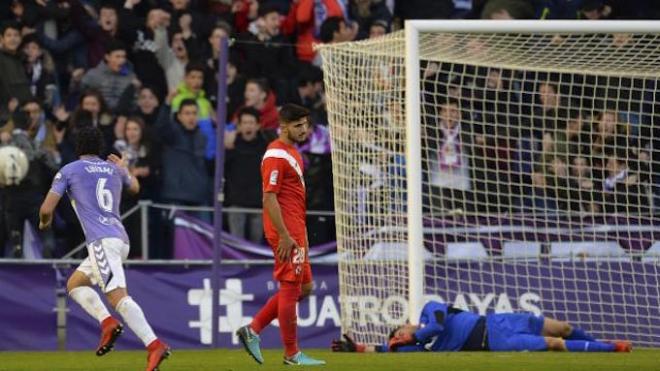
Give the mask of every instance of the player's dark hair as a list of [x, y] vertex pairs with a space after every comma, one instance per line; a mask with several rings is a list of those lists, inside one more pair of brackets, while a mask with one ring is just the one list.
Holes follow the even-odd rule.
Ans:
[[242, 116], [247, 115], [253, 116], [256, 120], [258, 123], [260, 119], [260, 112], [256, 109], [252, 107], [242, 107], [238, 112], [238, 119], [239, 123], [242, 117]]
[[279, 113], [280, 118], [280, 122], [284, 124], [297, 121], [303, 118], [310, 116], [310, 111], [306, 108], [299, 105], [289, 103], [282, 106], [282, 107]]
[[85, 126], [81, 127], [77, 127], [76, 134], [75, 150], [76, 156], [91, 155], [100, 156], [103, 150], [104, 144], [104, 140], [102, 132], [97, 128], [93, 126]]
[[195, 106], [197, 109], [197, 102], [193, 99], [189, 98], [181, 101], [179, 107], [178, 112], [181, 112], [185, 106]]
[[334, 37], [334, 33], [339, 32], [341, 25], [344, 21], [342, 17], [329, 17], [321, 24], [319, 39], [324, 43], [328, 43], [332, 41]]
[[204, 74], [205, 70], [205, 66], [202, 64], [198, 62], [190, 62], [186, 65], [185, 70], [185, 75], [187, 75], [192, 72], [196, 71], [201, 73]]

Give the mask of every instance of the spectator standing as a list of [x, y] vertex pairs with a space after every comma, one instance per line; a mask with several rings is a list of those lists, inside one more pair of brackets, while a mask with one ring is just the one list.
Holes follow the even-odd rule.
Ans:
[[133, 9], [141, 0], [127, 0], [123, 8], [119, 13], [119, 31], [117, 35], [120, 40], [127, 46], [127, 56], [139, 81], [144, 84], [152, 87], [161, 99], [165, 97], [169, 90], [164, 79], [165, 73], [158, 63], [156, 51], [157, 51], [157, 43], [155, 39], [155, 33], [158, 28], [162, 26], [168, 26], [170, 17], [169, 14], [160, 9], [151, 9], [148, 13], [146, 19], [137, 17]]
[[312, 65], [303, 65], [299, 74], [298, 81], [297, 93], [293, 100], [293, 103], [303, 106], [309, 110], [312, 123], [327, 126], [328, 122], [327, 113], [325, 105], [325, 100], [323, 80], [323, 73], [321, 69]]
[[466, 210], [468, 194], [471, 188], [470, 171], [469, 163], [471, 156], [469, 152], [471, 145], [470, 129], [463, 120], [457, 101], [451, 100], [441, 105], [439, 115], [439, 122], [437, 126], [430, 126], [428, 130], [429, 146], [427, 155], [431, 188], [431, 193], [434, 197], [434, 208], [439, 207], [447, 210], [459, 209]]
[[148, 86], [143, 86], [138, 90], [137, 107], [134, 114], [140, 117], [144, 122], [147, 133], [152, 131], [157, 119], [160, 103], [159, 99], [154, 90]]
[[70, 114], [61, 107], [54, 112], [58, 122], [56, 129], [57, 147], [62, 159], [62, 165], [66, 164], [76, 159], [74, 146], [76, 131], [79, 127], [89, 125], [98, 127], [104, 135], [104, 151], [112, 150], [116, 135], [115, 131], [117, 124], [115, 118], [108, 110], [102, 95], [96, 90], [91, 89], [84, 92], [81, 96], [76, 109]]
[[291, 77], [295, 69], [295, 62], [294, 51], [291, 47], [289, 39], [280, 33], [280, 15], [275, 7], [268, 4], [259, 5], [258, 19], [250, 25], [249, 31], [240, 36], [242, 43], [238, 44], [243, 60], [243, 74], [248, 78], [266, 78], [273, 89], [280, 103], [286, 102], [291, 94]]
[[[311, 122], [306, 141], [295, 145], [303, 158], [307, 210], [326, 211], [332, 211], [334, 207], [330, 137], [328, 127]], [[335, 225], [333, 219], [325, 215], [306, 215], [309, 244], [313, 246], [334, 240], [335, 234]]]
[[168, 43], [168, 33], [164, 25], [155, 30], [155, 38], [156, 54], [157, 60], [160, 65], [164, 69], [167, 82], [168, 91], [178, 88], [185, 75], [185, 69], [190, 60], [187, 48], [184, 42], [183, 34], [179, 32], [172, 34], [171, 43]]
[[119, 42], [113, 42], [107, 45], [104, 61], [100, 62], [96, 67], [88, 71], [82, 78], [81, 85], [83, 90], [94, 89], [100, 92], [107, 105], [109, 110], [112, 112], [119, 108], [120, 101], [125, 94], [129, 94], [135, 91], [131, 87], [138, 82], [134, 73], [128, 70], [126, 64], [127, 58], [127, 54], [125, 46]]
[[30, 89], [30, 83], [25, 73], [20, 48], [22, 40], [20, 26], [16, 23], [12, 22], [8, 22], [1, 28], [0, 41], [2, 48], [0, 51], [0, 84], [0, 122], [6, 122], [11, 113], [9, 107], [11, 101], [14, 108], [21, 102], [26, 101], [32, 97]]
[[[161, 154], [162, 165], [161, 170], [160, 200], [165, 203], [189, 206], [204, 206], [209, 204], [211, 199], [211, 179], [208, 174], [205, 160], [206, 138], [199, 128], [197, 116], [198, 108], [196, 102], [191, 99], [186, 99], [180, 102], [176, 115], [172, 118], [170, 105], [173, 95], [171, 94], [165, 104], [161, 107], [157, 125], [154, 131], [157, 135], [156, 139], [162, 149]], [[162, 244], [151, 246], [150, 257], [155, 258], [170, 258], [172, 254], [171, 245], [167, 246], [173, 239], [173, 231], [166, 212], [163, 216], [166, 227], [163, 233]]]
[[215, 129], [212, 122], [215, 118], [215, 114], [203, 90], [204, 76], [205, 69], [203, 65], [198, 63], [189, 63], [186, 67], [184, 80], [179, 84], [172, 102], [172, 112], [178, 112], [182, 102], [185, 100], [191, 100], [196, 103], [198, 109], [196, 113], [199, 129], [206, 138], [206, 145], [205, 156], [208, 161], [213, 161], [215, 157], [216, 146], [215, 133]]
[[349, 26], [343, 18], [339, 17], [329, 17], [322, 23], [320, 34], [320, 41], [324, 43], [338, 43], [342, 42], [353, 41], [358, 33], [357, 24], [353, 23], [353, 26]]
[[[45, 196], [49, 187], [49, 180], [57, 170], [57, 166], [52, 156], [38, 147], [29, 135], [31, 120], [28, 114], [19, 108], [14, 114], [12, 118], [14, 129], [11, 135], [10, 143], [23, 151], [29, 160], [29, 169], [27, 175], [19, 184], [5, 187], [2, 191], [3, 216], [7, 230], [6, 234], [9, 238], [15, 257], [22, 257], [23, 235], [25, 221], [29, 222], [34, 230], [38, 232], [38, 213], [41, 199]], [[47, 258], [53, 256], [54, 246], [54, 238], [52, 232], [39, 232], [44, 247], [43, 256]]]
[[[262, 193], [260, 168], [262, 159], [268, 145], [276, 136], [273, 131], [261, 130], [259, 123], [259, 113], [255, 108], [247, 107], [240, 110], [237, 115], [238, 119], [236, 130], [227, 134], [227, 150], [225, 164], [225, 183], [226, 205], [231, 207], [254, 208], [258, 209], [262, 207]], [[263, 239], [262, 213], [253, 213], [233, 212], [227, 214], [227, 221], [230, 233], [249, 240], [255, 243], [261, 243]]]
[[[132, 116], [127, 118], [123, 135], [123, 139], [116, 140], [114, 144], [114, 149], [122, 155], [122, 158], [126, 160], [130, 174], [138, 179], [140, 183], [140, 192], [135, 195], [123, 195], [120, 207], [122, 214], [136, 205], [140, 199], [155, 199], [156, 195], [156, 175], [155, 154], [150, 145], [146, 136], [145, 125], [143, 120], [137, 116]], [[134, 213], [122, 221], [132, 244], [138, 245], [141, 240], [140, 220], [139, 213]], [[131, 255], [135, 257], [141, 255], [141, 250], [137, 249], [133, 249]]]
[[108, 3], [104, 3], [100, 6], [97, 18], [91, 17], [86, 8], [79, 0], [66, 0], [67, 4], [69, 4], [71, 21], [74, 26], [84, 38], [86, 42], [87, 54], [87, 66], [96, 66], [103, 61], [107, 53], [107, 45], [114, 45], [118, 31], [118, 15], [117, 8]]
[[384, 34], [389, 29], [392, 19], [392, 15], [387, 7], [385, 0], [351, 0], [349, 6], [349, 17], [356, 22], [359, 30], [356, 36], [356, 39], [361, 40], [370, 37], [371, 32], [371, 28], [378, 20], [378, 24], [384, 26]]
[[[218, 87], [217, 79], [221, 42], [222, 37], [228, 38], [231, 33], [231, 26], [224, 22], [218, 22], [213, 29], [207, 40], [207, 43], [201, 48], [202, 58], [205, 62], [206, 69], [205, 73], [204, 90], [209, 94], [209, 100], [215, 103], [216, 99], [215, 95]], [[229, 59], [230, 61], [237, 55], [230, 50]]]
[[23, 38], [21, 49], [25, 58], [24, 63], [26, 75], [30, 84], [30, 91], [33, 96], [39, 99], [43, 103], [45, 108], [49, 110], [60, 104], [60, 95], [56, 79], [56, 73], [54, 61], [48, 52], [43, 49], [36, 35], [32, 34]]
[[[237, 57], [229, 57], [227, 68], [227, 119], [230, 120], [235, 114], [237, 112], [238, 108], [244, 105], [245, 97], [244, 99], [246, 80], [238, 71], [238, 66], [240, 63]], [[214, 83], [216, 82], [214, 78]]]
[[159, 134], [157, 139], [162, 143], [162, 180], [161, 197], [164, 202], [175, 204], [198, 206], [208, 205], [210, 198], [210, 179], [206, 171], [205, 161], [206, 138], [198, 126], [198, 106], [194, 99], [183, 99], [179, 104], [178, 110], [173, 118], [170, 114], [171, 110], [168, 104], [162, 105], [155, 132]]
[[[245, 86], [244, 98], [245, 100], [244, 107], [251, 107], [257, 109], [260, 114], [260, 124], [262, 128], [273, 130], [279, 127], [279, 114], [275, 105], [276, 99], [275, 95], [271, 92], [270, 92], [266, 81], [262, 79], [249, 79]], [[236, 121], [236, 117], [234, 117], [234, 121]]]
[[292, 3], [287, 17], [283, 26], [283, 30], [286, 35], [297, 34], [296, 54], [299, 60], [310, 63], [314, 62], [316, 57], [316, 53], [313, 49], [313, 44], [318, 43], [321, 31], [321, 26], [326, 19], [332, 17], [348, 18], [348, 4], [346, 0], [300, 0]]

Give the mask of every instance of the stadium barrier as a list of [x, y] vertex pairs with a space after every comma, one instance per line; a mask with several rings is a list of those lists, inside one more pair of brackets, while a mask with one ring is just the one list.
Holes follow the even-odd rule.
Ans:
[[[600, 338], [613, 333], [643, 346], [660, 346], [660, 336], [651, 329], [660, 327], [658, 289], [660, 285], [657, 261], [563, 261], [541, 260], [532, 263], [515, 259], [492, 259], [488, 261], [449, 261], [436, 273], [446, 277], [447, 286], [428, 294], [426, 298], [450, 303], [459, 308], [479, 313], [522, 311], [546, 315], [574, 323]], [[0, 339], [0, 350], [90, 350], [97, 344], [99, 333], [98, 324], [67, 298], [65, 290], [66, 279], [79, 262], [75, 260], [23, 261], [5, 261], [0, 262], [0, 316], [3, 322], [3, 335]], [[129, 292], [141, 306], [157, 334], [165, 339], [176, 349], [209, 347], [211, 343], [211, 263], [207, 261], [154, 261], [148, 262], [128, 261], [126, 271]], [[301, 302], [299, 310], [299, 339], [305, 348], [327, 348], [332, 340], [340, 335], [340, 306], [347, 306], [360, 315], [355, 319], [358, 326], [376, 322], [390, 328], [408, 319], [406, 298], [398, 295], [349, 297], [340, 303], [336, 264], [312, 261], [315, 289], [311, 296]], [[269, 260], [223, 260], [218, 305], [220, 346], [226, 348], [239, 347], [233, 332], [242, 325], [247, 324], [278, 286], [272, 278], [272, 266]], [[267, 348], [281, 348], [279, 333], [274, 325], [262, 333], [262, 345]], [[139, 349], [143, 344], [128, 330], [117, 344], [118, 349]], [[629, 284], [642, 279], [647, 283], [643, 291]], [[509, 281], [507, 285], [483, 285], [483, 282]], [[528, 274], [543, 278], [539, 280], [528, 280]], [[594, 313], [601, 313], [602, 318], [594, 319]]]

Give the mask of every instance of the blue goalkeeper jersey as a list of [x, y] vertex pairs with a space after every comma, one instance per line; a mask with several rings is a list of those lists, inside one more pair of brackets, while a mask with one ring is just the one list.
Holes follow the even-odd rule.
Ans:
[[421, 328], [415, 332], [415, 337], [418, 341], [418, 345], [402, 346], [397, 349], [398, 352], [423, 351], [459, 351], [465, 344], [474, 328], [481, 316], [470, 312], [458, 310], [439, 302], [431, 301], [424, 306], [419, 321]]

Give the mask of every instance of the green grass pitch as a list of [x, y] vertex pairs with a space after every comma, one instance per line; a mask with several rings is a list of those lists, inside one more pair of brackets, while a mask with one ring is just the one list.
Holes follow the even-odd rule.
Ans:
[[[313, 369], [321, 371], [337, 370], [342, 371], [362, 370], [367, 371], [447, 370], [532, 371], [557, 370], [563, 371], [584, 370], [660, 370], [660, 349], [637, 349], [628, 354], [614, 353], [490, 353], [486, 352], [393, 354], [365, 354], [333, 353], [327, 350], [311, 350], [305, 351], [310, 355], [327, 361], [329, 365], [317, 367], [304, 367], [305, 370]], [[84, 352], [0, 352], [0, 371], [24, 370], [73, 371], [106, 371], [143, 370], [146, 365], [146, 352], [136, 351], [114, 351], [103, 357], [96, 357], [92, 351]], [[281, 361], [281, 350], [264, 350], [266, 363], [260, 367], [242, 350], [224, 350], [174, 350], [172, 356], [161, 364], [161, 371], [194, 371], [291, 370], [292, 366], [282, 366]]]

